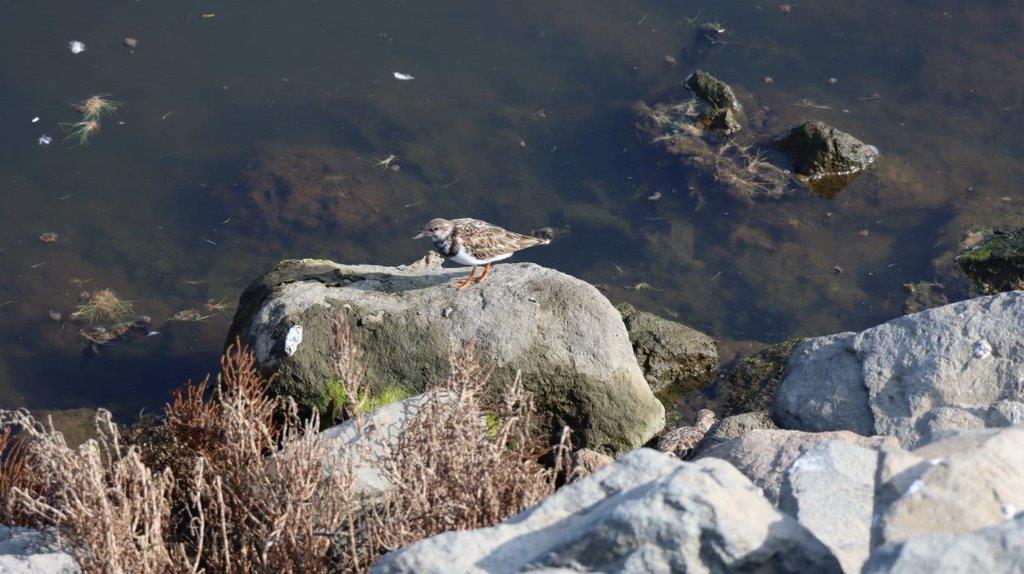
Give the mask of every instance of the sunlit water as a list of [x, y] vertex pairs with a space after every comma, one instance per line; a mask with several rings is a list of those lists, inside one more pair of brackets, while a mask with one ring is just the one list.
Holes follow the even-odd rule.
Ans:
[[[231, 311], [196, 322], [167, 322], [176, 312], [212, 301], [234, 302], [248, 282], [282, 257], [325, 257], [345, 262], [408, 263], [427, 247], [409, 238], [424, 221], [435, 216], [476, 216], [519, 231], [549, 226], [564, 232], [551, 245], [520, 256], [598, 284], [613, 301], [625, 300], [727, 339], [764, 341], [859, 329], [901, 314], [903, 283], [945, 277], [959, 235], [973, 226], [1020, 220], [1023, 13], [1016, 2], [882, 0], [797, 2], [787, 14], [776, 2], [537, 1], [337, 2], [89, 2], [0, 0], [0, 400], [0, 405], [39, 408], [104, 406], [123, 416], [160, 406], [170, 388], [214, 370]], [[743, 204], [707, 187], [691, 190], [691, 173], [639, 140], [631, 107], [638, 100], [654, 103], [698, 65], [732, 84], [744, 100], [785, 121], [818, 118], [848, 131], [883, 150], [880, 164], [830, 200], [805, 191], [788, 200]], [[155, 334], [90, 355], [82, 353], [81, 325], [49, 319], [50, 310], [69, 315], [82, 292], [108, 287], [134, 302], [135, 310], [153, 317]], [[70, 104], [97, 93], [124, 103], [86, 147], [70, 147], [57, 124], [78, 119]], [[722, 43], [696, 63], [684, 53], [698, 24], [710, 20], [728, 28]], [[397, 154], [398, 173], [372, 164]], [[43, 231], [60, 234], [54, 245], [37, 240]], [[84, 41], [87, 51], [74, 56], [66, 44]], [[121, 45], [125, 36], [139, 38], [134, 52]], [[49, 147], [35, 143], [43, 133], [55, 138]]]

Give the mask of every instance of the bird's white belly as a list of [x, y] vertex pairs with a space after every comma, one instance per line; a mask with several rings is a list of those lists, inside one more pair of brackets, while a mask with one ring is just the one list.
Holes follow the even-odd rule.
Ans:
[[469, 266], [482, 265], [506, 259], [510, 257], [513, 253], [502, 254], [486, 259], [477, 259], [466, 252], [465, 248], [461, 248], [455, 255], [449, 258], [452, 261], [459, 264]]

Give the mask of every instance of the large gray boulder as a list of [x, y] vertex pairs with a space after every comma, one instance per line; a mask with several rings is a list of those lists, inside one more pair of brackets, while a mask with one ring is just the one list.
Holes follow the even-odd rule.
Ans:
[[58, 549], [55, 543], [37, 530], [27, 528], [0, 526], [0, 572], [7, 574], [77, 574], [81, 571], [77, 563], [71, 555]]
[[[595, 287], [557, 271], [526, 263], [497, 265], [486, 282], [457, 291], [452, 284], [465, 270], [420, 269], [341, 264], [320, 260], [291, 260], [282, 262], [251, 285], [243, 294], [229, 334], [229, 342], [238, 336], [253, 349], [265, 374], [274, 374], [273, 391], [293, 396], [301, 405], [319, 410], [328, 422], [344, 399], [332, 369], [332, 321], [342, 309], [353, 327], [353, 337], [366, 353], [367, 380], [376, 388], [407, 387], [415, 390], [447, 376], [450, 352], [473, 342], [482, 361], [496, 368], [494, 382], [509, 381], [521, 370], [525, 387], [533, 392], [542, 424], [555, 436], [566, 424], [573, 429], [578, 445], [610, 452], [623, 452], [643, 444], [664, 426], [664, 410], [644, 380], [619, 313]], [[292, 355], [285, 353], [284, 342], [292, 326], [302, 326], [302, 339]]]
[[775, 504], [779, 503], [784, 479], [789, 468], [798, 458], [817, 444], [826, 441], [840, 441], [873, 450], [898, 447], [898, 443], [892, 437], [866, 437], [845, 431], [814, 433], [786, 430], [753, 430], [737, 438], [701, 451], [699, 455], [702, 460], [711, 457], [724, 459], [732, 464], [763, 491], [768, 500]]
[[840, 572], [838, 562], [821, 543], [795, 521], [779, 513], [741, 473], [724, 461], [711, 459], [688, 464], [649, 449], [638, 449], [591, 475], [556, 492], [552, 497], [493, 528], [443, 533], [386, 555], [371, 570], [377, 573], [507, 573], [529, 571], [646, 573], [651, 572]]
[[791, 465], [786, 472], [782, 486], [779, 508], [806, 527], [834, 553], [846, 573], [859, 573], [870, 552], [872, 518], [874, 509], [875, 477], [878, 464], [878, 451], [843, 441], [829, 440], [813, 445]]
[[1014, 518], [997, 525], [958, 535], [938, 534], [919, 536], [900, 543], [889, 544], [877, 548], [864, 568], [864, 574], [950, 574], [973, 573], [1000, 574], [1019, 574], [1024, 571], [1024, 512]]
[[902, 317], [859, 333], [847, 333], [811, 339], [800, 345], [790, 358], [786, 376], [774, 395], [772, 416], [781, 427], [810, 431], [847, 430], [866, 435], [892, 435], [908, 449], [973, 428], [1019, 424], [1024, 408], [1024, 318], [1024, 292], [1011, 292], [965, 301]]
[[1024, 509], [1024, 429], [1014, 427], [966, 432], [956, 437], [933, 443], [913, 451], [887, 450], [882, 452], [877, 476], [875, 538], [878, 544], [900, 542], [926, 534], [957, 534], [999, 524]]
[[793, 162], [793, 168], [797, 173], [811, 177], [839, 176], [855, 174], [865, 169], [877, 160], [879, 153], [876, 147], [864, 143], [853, 136], [820, 121], [806, 121], [778, 137], [776, 144], [778, 148], [787, 154]]

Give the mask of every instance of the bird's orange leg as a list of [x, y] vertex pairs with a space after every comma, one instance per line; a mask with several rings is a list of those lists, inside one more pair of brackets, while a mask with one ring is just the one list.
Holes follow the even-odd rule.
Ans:
[[474, 277], [475, 271], [477, 267], [473, 266], [470, 270], [468, 276], [461, 281], [456, 284], [455, 287], [458, 290], [466, 287], [473, 283], [475, 279]]
[[492, 263], [487, 263], [484, 268], [483, 273], [474, 281], [477, 283], [481, 283], [488, 277], [492, 270]]

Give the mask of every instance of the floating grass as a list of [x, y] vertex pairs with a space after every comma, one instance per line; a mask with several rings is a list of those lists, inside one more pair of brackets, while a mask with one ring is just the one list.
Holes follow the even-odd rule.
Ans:
[[102, 116], [115, 114], [121, 103], [107, 99], [105, 95], [94, 95], [74, 106], [81, 113], [84, 121], [98, 121]]
[[82, 320], [92, 323], [107, 321], [125, 321], [132, 317], [134, 310], [132, 302], [120, 298], [113, 290], [103, 289], [90, 294], [87, 300], [81, 303], [71, 316], [72, 320]]
[[87, 145], [92, 136], [100, 130], [100, 123], [95, 120], [84, 120], [84, 121], [68, 124], [61, 124], [61, 127], [69, 134], [65, 137], [65, 141], [75, 142], [79, 146]]

